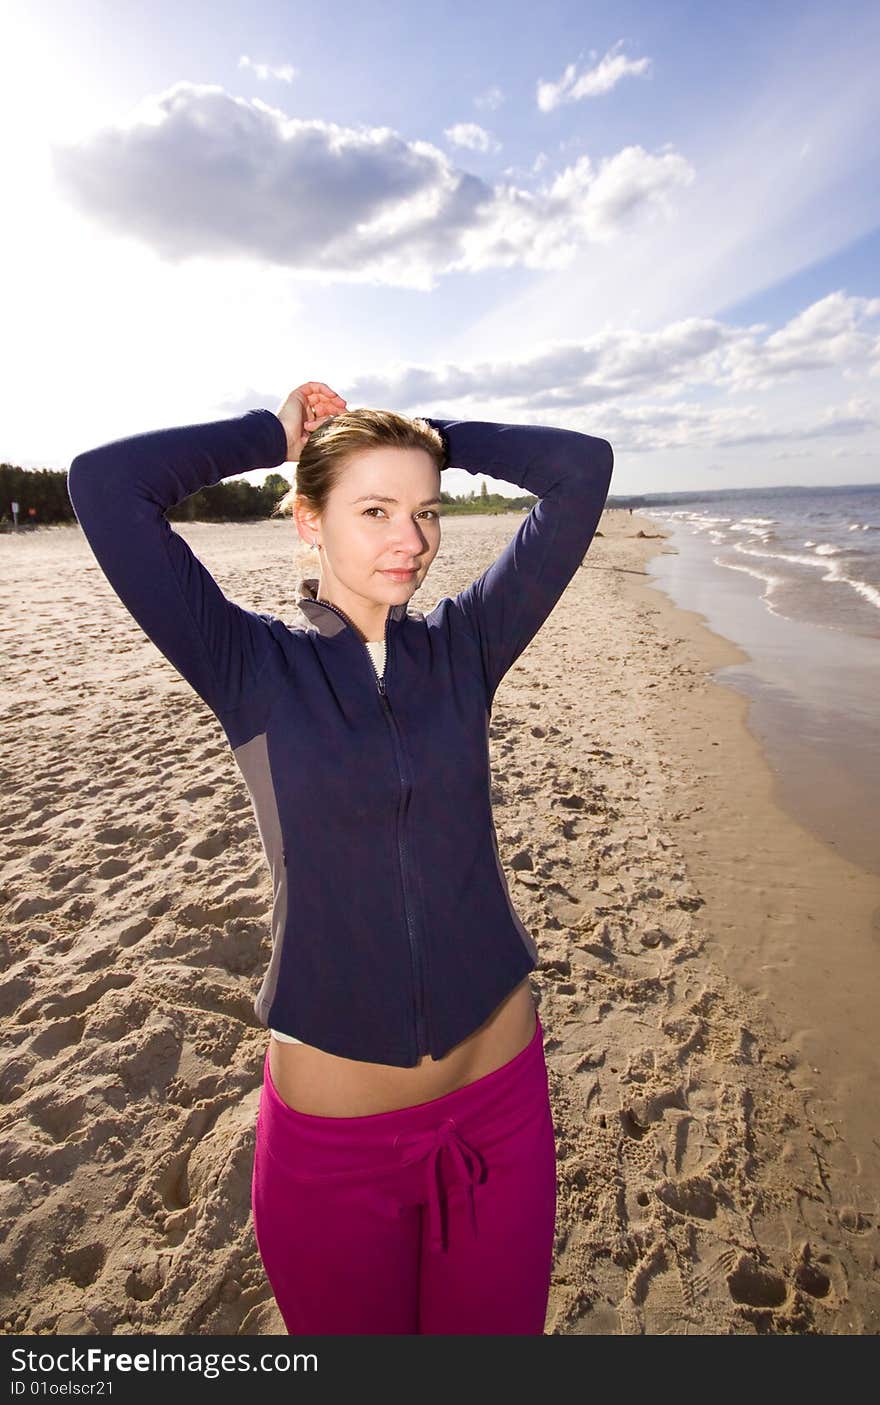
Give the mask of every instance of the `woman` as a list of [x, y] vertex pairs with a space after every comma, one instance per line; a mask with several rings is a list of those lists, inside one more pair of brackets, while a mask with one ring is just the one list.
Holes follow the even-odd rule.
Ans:
[[[252, 1187], [255, 1234], [288, 1333], [542, 1333], [552, 1266], [556, 1186], [555, 1145], [540, 1022], [528, 982], [538, 951], [510, 901], [498, 853], [490, 800], [488, 724], [497, 685], [557, 603], [592, 540], [607, 496], [613, 460], [607, 441], [552, 427], [402, 417], [390, 411], [354, 410], [323, 382], [306, 382], [271, 412], [134, 436], [79, 456], [70, 467], [68, 493], [99, 563], [128, 610], [219, 718], [248, 786], [273, 881], [272, 956], [253, 1008], [271, 1034], [264, 1064]], [[224, 476], [295, 460], [298, 483], [280, 506], [292, 508], [299, 535], [319, 550], [320, 574], [301, 582], [300, 608], [310, 627], [294, 627], [230, 601], [163, 515], [165, 509]], [[426, 615], [407, 606], [440, 548], [440, 472], [449, 464], [514, 482], [539, 498], [504, 552], [476, 581]]]

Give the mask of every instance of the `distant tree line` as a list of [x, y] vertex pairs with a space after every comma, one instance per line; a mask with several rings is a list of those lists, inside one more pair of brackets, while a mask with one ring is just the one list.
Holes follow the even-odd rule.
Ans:
[[[20, 525], [50, 525], [71, 523], [76, 520], [67, 490], [67, 471], [45, 469], [31, 470], [4, 463], [0, 467], [0, 528], [11, 528], [13, 524], [12, 501], [18, 502], [18, 521]], [[228, 480], [200, 490], [165, 512], [169, 521], [251, 521], [267, 518], [292, 485], [281, 473], [270, 472], [260, 486], [241, 480]], [[484, 481], [480, 490], [457, 496], [441, 491], [441, 514], [492, 514], [529, 509], [537, 500], [534, 494], [513, 498], [488, 491]]]

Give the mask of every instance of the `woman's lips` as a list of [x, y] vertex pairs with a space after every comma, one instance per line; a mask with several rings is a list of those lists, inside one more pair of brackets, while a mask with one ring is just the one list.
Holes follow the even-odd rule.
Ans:
[[410, 580], [416, 573], [416, 569], [410, 570], [386, 570], [381, 573], [388, 575], [391, 579], [402, 582]]

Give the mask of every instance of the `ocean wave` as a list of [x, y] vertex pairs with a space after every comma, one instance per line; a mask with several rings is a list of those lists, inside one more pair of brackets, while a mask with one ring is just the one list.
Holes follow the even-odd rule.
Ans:
[[[868, 582], [846, 573], [841, 562], [834, 559], [830, 553], [805, 555], [799, 553], [771, 552], [766, 553], [755, 550], [740, 543], [735, 543], [734, 548], [738, 553], [760, 559], [773, 559], [822, 569], [824, 573], [821, 578], [822, 582], [848, 586], [874, 607], [880, 609], [880, 590]], [[751, 569], [732, 562], [728, 562], [718, 559], [718, 564], [727, 565], [732, 569]], [[774, 584], [780, 583], [779, 578], [770, 577], [754, 569], [753, 573], [768, 581], [773, 580]], [[853, 553], [848, 553], [850, 565], [853, 560]], [[841, 548], [831, 548], [835, 554]], [[791, 583], [792, 578], [780, 578], [784, 581], [788, 579]]]

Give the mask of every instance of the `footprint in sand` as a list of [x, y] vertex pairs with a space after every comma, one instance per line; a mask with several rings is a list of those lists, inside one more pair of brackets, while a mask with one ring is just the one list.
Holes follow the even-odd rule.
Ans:
[[178, 1246], [196, 1224], [201, 1206], [212, 1197], [228, 1160], [230, 1138], [244, 1126], [250, 1127], [253, 1120], [249, 1108], [244, 1108], [240, 1098], [233, 1102], [224, 1098], [210, 1105], [197, 1108], [188, 1115], [178, 1132], [179, 1149], [164, 1160], [160, 1171], [153, 1184], [144, 1188], [142, 1209], [158, 1197], [162, 1207], [152, 1215], [171, 1247]]
[[40, 1017], [45, 1020], [56, 1020], [69, 1016], [81, 1014], [97, 1002], [106, 991], [127, 988], [136, 978], [134, 974], [116, 971], [107, 971], [92, 982], [65, 994], [55, 995], [41, 995], [37, 1001], [22, 1006], [19, 1012], [19, 1021], [26, 1024]]
[[784, 1276], [772, 1268], [762, 1265], [749, 1255], [743, 1253], [738, 1260], [736, 1266], [726, 1279], [728, 1290], [732, 1299], [737, 1303], [759, 1308], [780, 1307], [785, 1303], [789, 1290]]
[[0, 1104], [9, 1104], [18, 1100], [26, 1090], [26, 1080], [34, 1065], [34, 1060], [20, 1056], [11, 1059], [0, 1068]]
[[98, 863], [95, 869], [95, 875], [99, 878], [106, 879], [115, 878], [128, 873], [131, 866], [128, 860], [116, 857], [109, 857]]
[[217, 833], [200, 840], [190, 847], [189, 853], [196, 858], [213, 859], [227, 852], [230, 846], [230, 839], [227, 831], [222, 830]]
[[96, 844], [113, 846], [122, 844], [138, 835], [138, 827], [131, 825], [117, 825], [113, 826], [106, 826], [95, 832], [93, 837]]
[[62, 1249], [60, 1256], [60, 1267], [62, 1275], [66, 1277], [80, 1289], [87, 1288], [96, 1281], [103, 1269], [107, 1255], [106, 1246], [97, 1241], [71, 1249]]
[[124, 1291], [128, 1297], [138, 1302], [148, 1302], [163, 1287], [167, 1277], [171, 1261], [169, 1256], [156, 1253], [150, 1256], [144, 1261], [133, 1262], [128, 1266], [131, 1270], [123, 1284]]
[[64, 895], [45, 897], [37, 894], [25, 897], [12, 904], [7, 914], [8, 918], [14, 923], [23, 922], [29, 918], [57, 911], [61, 905]]
[[265, 897], [250, 893], [231, 898], [226, 902], [216, 904], [195, 902], [184, 904], [178, 908], [175, 915], [179, 923], [192, 928], [218, 927], [235, 918], [248, 918], [260, 916], [264, 913], [266, 905]]
[[153, 930], [155, 923], [151, 918], [145, 917], [123, 928], [119, 933], [117, 939], [118, 946], [125, 948], [135, 945]]
[[685, 1217], [694, 1217], [705, 1221], [715, 1219], [718, 1212], [719, 1199], [722, 1198], [720, 1188], [705, 1176], [695, 1176], [683, 1181], [667, 1181], [657, 1185], [654, 1192], [657, 1198], [670, 1209]]
[[190, 803], [198, 799], [212, 797], [215, 792], [215, 787], [208, 784], [200, 783], [191, 787], [185, 791], [181, 792], [181, 798]]
[[36, 975], [15, 974], [7, 977], [0, 989], [0, 1016], [9, 1016], [20, 1007], [23, 1001], [32, 994], [36, 983]]
[[146, 857], [151, 861], [162, 860], [181, 846], [185, 842], [186, 836], [182, 831], [173, 830], [164, 832], [156, 838], [146, 853]]
[[42, 1058], [53, 1058], [64, 1050], [80, 1043], [86, 1024], [86, 1017], [82, 1015], [74, 1015], [68, 1018], [55, 1020], [50, 1023], [31, 1041], [30, 1049]]
[[86, 1110], [86, 1095], [80, 1095], [64, 1101], [57, 1099], [39, 1104], [32, 1104], [29, 1110], [31, 1121], [57, 1143], [63, 1143], [81, 1126]]
[[838, 1218], [841, 1225], [849, 1234], [864, 1234], [873, 1229], [876, 1222], [875, 1218], [859, 1210], [855, 1204], [842, 1204], [838, 1210]]

